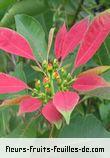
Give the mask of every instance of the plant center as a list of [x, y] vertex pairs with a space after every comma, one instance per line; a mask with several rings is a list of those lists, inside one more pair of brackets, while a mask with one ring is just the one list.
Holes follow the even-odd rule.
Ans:
[[44, 73], [42, 81], [36, 79], [35, 84], [35, 88], [33, 90], [32, 96], [35, 97], [36, 97], [42, 100], [42, 102], [46, 104], [47, 102], [53, 98], [54, 94], [58, 91], [66, 91], [70, 89], [71, 85], [72, 84], [74, 80], [71, 75], [72, 74], [68, 73], [64, 67], [60, 67], [59, 64], [58, 60], [56, 59], [53, 60], [55, 61], [47, 63], [47, 61], [43, 61], [42, 66], [43, 71]]

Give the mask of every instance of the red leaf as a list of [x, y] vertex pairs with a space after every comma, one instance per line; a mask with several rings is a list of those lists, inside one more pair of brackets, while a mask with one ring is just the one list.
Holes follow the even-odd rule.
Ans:
[[63, 25], [59, 30], [56, 36], [55, 43], [55, 55], [58, 60], [61, 56], [62, 47], [64, 40], [65, 36], [67, 32], [65, 24], [63, 24]]
[[20, 80], [16, 78], [6, 74], [2, 73], [0, 73], [0, 94], [11, 93], [22, 91], [22, 90], [27, 89], [29, 88], [27, 84]]
[[78, 77], [83, 76], [88, 74], [91, 75], [89, 74], [94, 75], [99, 75], [109, 70], [110, 70], [110, 66], [97, 66], [97, 67], [84, 71], [79, 74], [78, 73]]
[[106, 12], [99, 14], [101, 15], [96, 16], [92, 22], [88, 30], [85, 35], [77, 55], [75, 61], [74, 67], [77, 68], [82, 65], [86, 63], [87, 61], [91, 59], [93, 55], [94, 55], [101, 45], [109, 33], [110, 31], [110, 13], [108, 11], [104, 11]]
[[48, 102], [43, 108], [42, 111], [43, 116], [51, 123], [56, 125], [57, 128], [60, 128], [61, 126], [62, 120], [62, 116], [56, 109], [53, 104], [53, 101]]
[[73, 25], [69, 31], [66, 35], [64, 40], [61, 52], [62, 59], [64, 59], [70, 52], [74, 51], [74, 50], [79, 44], [84, 36], [84, 35], [87, 30], [89, 24], [89, 20], [90, 19], [86, 18], [80, 21], [74, 25]]
[[90, 91], [100, 87], [104, 87], [110, 85], [109, 83], [104, 80], [104, 79], [97, 75], [87, 74], [85, 75], [80, 77], [74, 82], [73, 87], [75, 90], [82, 91]]
[[22, 36], [16, 32], [10, 29], [6, 28], [0, 28], [0, 49], [1, 49], [9, 53], [17, 55], [23, 57], [30, 59], [35, 60], [35, 56], [34, 58], [32, 50], [27, 40]]
[[23, 99], [21, 103], [20, 102], [20, 106], [19, 110], [18, 115], [20, 115], [24, 113], [28, 113], [33, 112], [37, 110], [41, 107], [42, 103], [39, 99], [35, 98], [34, 98], [30, 96], [31, 97]]
[[30, 96], [28, 95], [21, 95], [23, 96], [18, 96], [14, 98], [4, 100], [0, 105], [0, 107], [6, 106], [10, 106], [17, 105], [24, 99], [28, 98]]
[[67, 123], [68, 124], [69, 124], [70, 118], [71, 113], [77, 104], [79, 100], [79, 95], [75, 92], [65, 91], [67, 92], [63, 92], [59, 91], [61, 92], [57, 92], [54, 97], [53, 100], [54, 105], [59, 112], [63, 115]]

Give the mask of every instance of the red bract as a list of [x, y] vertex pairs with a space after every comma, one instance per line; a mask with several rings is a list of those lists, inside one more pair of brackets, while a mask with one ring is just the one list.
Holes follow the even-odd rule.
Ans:
[[27, 84], [20, 80], [16, 78], [6, 74], [2, 73], [0, 73], [0, 94], [11, 93], [22, 91], [22, 90], [30, 88], [27, 86]]
[[10, 29], [6, 28], [0, 28], [0, 49], [1, 49], [9, 53], [17, 55], [23, 57], [30, 59], [35, 60], [35, 56], [34, 58], [32, 50], [27, 40], [22, 36], [16, 32]]
[[74, 82], [73, 87], [75, 90], [82, 91], [89, 91], [93, 90], [97, 88], [104, 87], [110, 85], [110, 83], [106, 82], [104, 79], [97, 75], [87, 74], [85, 75], [80, 77]]
[[89, 19], [88, 18], [84, 18], [86, 19], [82, 20], [76, 24], [72, 26], [70, 30], [68, 32], [65, 37], [64, 42], [62, 46], [62, 50], [61, 53], [62, 59], [66, 59], [65, 58], [69, 53], [74, 51], [74, 50], [79, 44], [83, 38], [84, 35], [88, 27], [89, 23]]
[[39, 109], [42, 104], [42, 103], [39, 99], [31, 97], [30, 95], [29, 97], [24, 99], [21, 101], [19, 110], [18, 115], [20, 115], [24, 113], [26, 113], [33, 112]]
[[55, 124], [58, 129], [61, 127], [62, 121], [62, 116], [57, 110], [54, 105], [52, 100], [48, 102], [45, 106], [44, 108], [43, 106], [42, 113], [43, 115], [50, 123]]
[[110, 66], [97, 66], [97, 67], [90, 69], [80, 73], [78, 76], [79, 77], [83, 76], [87, 74], [88, 75], [99, 75], [107, 71], [108, 70], [110, 70]]
[[70, 52], [74, 51], [74, 50], [78, 45], [81, 41], [87, 29], [89, 22], [88, 18], [84, 18], [86, 19], [82, 20], [76, 24], [72, 26], [72, 28], [67, 32], [65, 24], [63, 24], [63, 25], [60, 29], [56, 36], [55, 43], [55, 54], [57, 59], [62, 58], [60, 59], [65, 59], [65, 58]]
[[63, 115], [67, 123], [68, 125], [70, 121], [70, 116], [73, 110], [77, 104], [79, 100], [79, 95], [75, 92], [65, 91], [67, 92], [57, 92], [54, 97], [53, 100], [54, 105], [59, 112]]
[[62, 56], [61, 51], [62, 53], [62, 47], [65, 37], [66, 33], [67, 35], [67, 30], [65, 24], [63, 24], [63, 25], [59, 30], [56, 36], [55, 43], [55, 54], [57, 59], [61, 58]]
[[80, 47], [77, 55], [75, 61], [74, 67], [77, 68], [82, 65], [89, 61], [96, 52], [104, 41], [108, 34], [109, 34], [110, 30], [110, 12], [107, 11], [102, 14], [97, 16], [96, 17], [92, 22], [88, 29], [88, 30], [85, 35], [82, 41], [82, 43]]

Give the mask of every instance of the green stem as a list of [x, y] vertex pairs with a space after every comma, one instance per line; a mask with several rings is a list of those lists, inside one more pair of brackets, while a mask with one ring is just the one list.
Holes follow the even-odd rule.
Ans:
[[67, 83], [70, 84], [74, 82], [77, 78], [73, 78], [70, 82]]
[[52, 91], [52, 95], [54, 95], [55, 91], [54, 90], [54, 85], [53, 80], [51, 75], [50, 77], [50, 82]]
[[74, 73], [75, 69], [73, 66], [73, 69], [71, 71], [71, 75]]
[[88, 11], [90, 10], [88, 9], [82, 5], [81, 7], [83, 11], [84, 11], [89, 15], [93, 16], [92, 12]]

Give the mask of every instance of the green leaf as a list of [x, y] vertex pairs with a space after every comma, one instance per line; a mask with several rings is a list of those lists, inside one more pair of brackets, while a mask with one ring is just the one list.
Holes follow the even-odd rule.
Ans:
[[16, 78], [17, 77], [25, 82], [27, 82], [26, 79], [26, 78], [23, 68], [23, 62], [20, 62], [16, 65], [15, 70], [13, 74]]
[[99, 65], [109, 65], [110, 61], [110, 36], [108, 36], [98, 51], [93, 58], [95, 62]]
[[65, 138], [63, 137], [70, 138], [97, 138], [95, 137], [100, 138], [108, 138], [110, 137], [110, 133], [106, 131], [101, 123], [95, 116], [91, 114], [86, 116], [82, 116], [80, 114], [74, 115], [74, 117], [73, 117], [69, 126], [65, 126], [61, 131], [59, 135], [59, 137]]
[[1, 51], [0, 52], [0, 71], [6, 71], [7, 63], [7, 59], [5, 54]]
[[14, 16], [17, 14], [21, 14], [23, 13], [31, 15], [37, 15], [41, 13], [46, 11], [48, 8], [47, 0], [21, 0], [23, 1], [19, 1], [14, 4], [5, 14], [0, 23], [0, 26], [3, 26], [1, 27], [6, 26], [4, 27], [8, 26], [8, 27], [12, 24], [14, 23]]
[[31, 66], [33, 69], [34, 70], [38, 72], [44, 72], [37, 66], [33, 66], [34, 65]]
[[110, 104], [109, 103], [105, 104], [103, 103], [99, 106], [99, 110], [101, 118], [105, 126], [109, 126], [110, 122]]
[[0, 137], [2, 137], [6, 135], [9, 131], [9, 123], [10, 117], [9, 110], [7, 109], [3, 109], [5, 110], [0, 111]]
[[61, 120], [57, 122], [56, 121], [55, 125], [57, 129], [60, 129], [62, 125], [62, 120]]
[[[18, 63], [15, 67], [15, 71], [10, 73], [12, 75], [19, 78], [20, 79], [27, 83], [26, 75], [25, 74], [24, 70], [24, 66], [22, 62]], [[24, 90], [17, 93], [7, 94], [0, 94], [0, 100], [9, 99], [16, 97], [18, 95], [20, 95], [27, 94], [28, 90]]]
[[106, 71], [108, 72], [103, 72], [105, 73], [101, 75], [106, 81], [110, 82], [110, 71]]
[[106, 87], [104, 87], [98, 88], [89, 92], [83, 94], [86, 94], [90, 96], [95, 96], [103, 99], [107, 99], [110, 100], [110, 86]]
[[10, 131], [10, 134], [5, 137], [12, 138], [35, 138], [36, 136], [37, 131], [36, 130], [36, 122], [34, 121], [27, 127], [26, 125], [22, 124], [22, 123], [17, 126], [11, 133]]
[[[23, 67], [23, 62], [18, 63], [15, 67], [15, 68], [14, 72], [11, 73], [12, 75], [22, 80], [27, 83], [26, 77]], [[23, 90], [25, 91], [18, 92], [17, 94], [25, 94], [29, 91], [27, 90]]]
[[41, 80], [42, 78], [42, 73], [40, 72], [36, 72], [36, 71], [31, 68], [33, 67], [28, 66], [30, 65], [24, 64], [24, 71], [26, 76], [27, 82], [29, 85], [31, 82], [35, 82], [35, 79], [37, 79]]
[[25, 37], [29, 42], [33, 50], [33, 52], [37, 60], [41, 62], [45, 59], [46, 59], [47, 53], [47, 47], [45, 39], [45, 34], [42, 27], [39, 22], [32, 17], [31, 17], [27, 15], [19, 14], [21, 15], [16, 15], [15, 18], [16, 25], [17, 31]]
[[15, 2], [17, 1], [15, 0], [0, 0], [0, 9], [4, 9]]
[[65, 119], [65, 120], [68, 126], [69, 122], [70, 124], [70, 119], [72, 111], [65, 111], [67, 112], [63, 111], [62, 114]]

